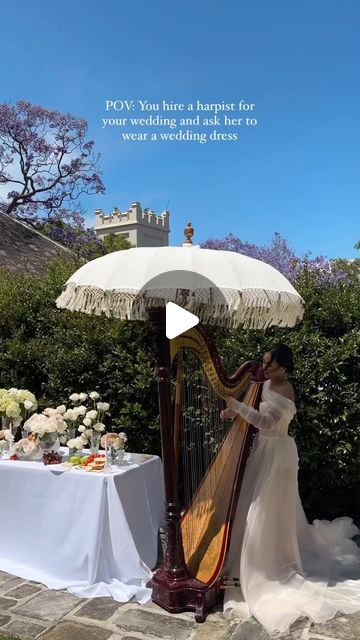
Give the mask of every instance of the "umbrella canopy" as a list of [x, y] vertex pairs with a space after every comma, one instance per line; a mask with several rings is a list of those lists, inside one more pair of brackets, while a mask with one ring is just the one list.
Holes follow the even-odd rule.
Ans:
[[89, 262], [76, 271], [67, 282], [64, 291], [57, 300], [57, 307], [70, 310], [130, 320], [146, 320], [148, 310], [173, 302], [197, 315], [202, 323], [232, 327], [241, 325], [251, 328], [265, 328], [272, 325], [292, 327], [303, 317], [304, 302], [289, 281], [277, 270], [264, 262], [234, 252], [205, 249], [195, 246], [157, 247], [136, 248], [115, 252]]

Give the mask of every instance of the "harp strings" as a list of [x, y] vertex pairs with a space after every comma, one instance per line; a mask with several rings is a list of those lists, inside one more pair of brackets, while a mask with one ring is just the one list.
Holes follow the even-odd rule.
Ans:
[[[225, 403], [215, 392], [204, 375], [202, 365], [194, 352], [187, 352], [184, 356], [182, 405], [182, 415], [181, 464], [183, 472], [184, 502], [184, 509], [187, 510], [197, 492], [201, 494], [200, 509], [205, 511], [211, 500], [216, 488], [214, 484], [216, 478], [211, 475], [210, 482], [203, 484], [204, 478], [214, 459], [217, 454], [230, 427], [229, 422], [220, 422], [220, 412], [224, 407]], [[199, 534], [197, 527], [197, 519], [193, 518], [189, 524], [191, 529], [188, 533], [195, 539]], [[201, 521], [201, 511], [199, 515]]]

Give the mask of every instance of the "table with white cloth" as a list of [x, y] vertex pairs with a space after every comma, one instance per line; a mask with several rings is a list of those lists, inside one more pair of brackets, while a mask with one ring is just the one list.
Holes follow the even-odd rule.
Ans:
[[161, 460], [156, 456], [147, 457], [140, 454], [127, 454], [121, 467], [111, 467], [111, 473], [96, 473], [78, 469], [67, 469], [59, 465], [45, 466], [41, 461], [29, 462], [0, 459], [0, 533], [2, 542], [0, 550], [0, 570], [23, 578], [41, 583], [52, 589], [67, 589], [70, 593], [83, 597], [112, 596], [116, 601], [125, 602], [134, 597], [142, 604], [150, 599], [150, 589], [146, 587], [157, 559], [159, 527], [163, 524], [164, 500], [163, 474]]

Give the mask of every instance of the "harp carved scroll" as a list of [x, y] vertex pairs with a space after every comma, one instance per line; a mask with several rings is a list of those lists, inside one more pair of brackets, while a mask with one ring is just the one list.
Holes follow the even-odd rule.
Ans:
[[240, 367], [233, 376], [226, 376], [218, 354], [209, 336], [200, 325], [170, 341], [170, 356], [173, 367], [177, 368], [175, 388], [173, 393], [174, 419], [173, 435], [174, 457], [182, 506], [181, 533], [184, 560], [189, 575], [209, 588], [220, 580], [229, 544], [232, 521], [235, 511], [246, 461], [251, 445], [253, 430], [247, 422], [239, 416], [232, 423], [220, 421], [220, 411], [225, 405], [224, 399], [230, 396], [235, 397], [254, 407], [258, 406], [261, 393], [261, 366], [253, 361], [247, 362]]

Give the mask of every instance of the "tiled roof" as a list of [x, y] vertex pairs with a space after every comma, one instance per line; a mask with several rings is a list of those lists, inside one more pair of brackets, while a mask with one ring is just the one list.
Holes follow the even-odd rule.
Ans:
[[0, 267], [5, 267], [14, 272], [27, 272], [33, 274], [40, 274], [44, 272], [48, 263], [59, 255], [71, 257], [72, 255], [69, 250], [36, 231], [27, 225], [16, 220], [4, 213], [0, 212]]

